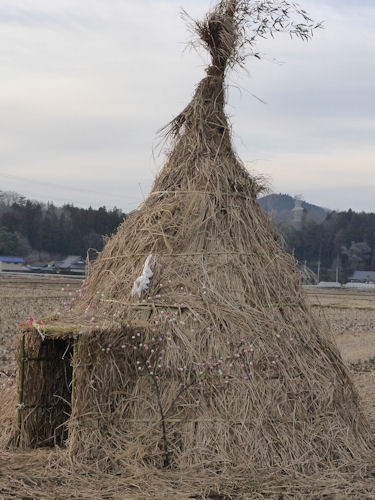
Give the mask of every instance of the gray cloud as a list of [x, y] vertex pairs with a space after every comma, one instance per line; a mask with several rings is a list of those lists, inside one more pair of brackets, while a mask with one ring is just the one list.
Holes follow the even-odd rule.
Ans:
[[[115, 205], [131, 210], [143, 199], [138, 180], [146, 192], [163, 158], [152, 159], [152, 149], [157, 131], [186, 105], [196, 84], [204, 74], [204, 57], [182, 49], [188, 36], [178, 15], [180, 2], [176, 0], [110, 0], [104, 3], [98, 0], [57, 0], [53, 2], [45, 0], [4, 0], [0, 6], [0, 74], [2, 85], [0, 96], [0, 189], [16, 189], [32, 197], [88, 205]], [[229, 112], [234, 125], [236, 147], [247, 164], [271, 178], [274, 190], [303, 193], [306, 198], [332, 208], [354, 206], [358, 209], [374, 210], [373, 202], [366, 190], [375, 187], [373, 160], [375, 132], [373, 89], [375, 70], [371, 63], [375, 47], [375, 6], [372, 1], [300, 0], [315, 18], [325, 20], [326, 27], [308, 44], [282, 37], [261, 44], [259, 50], [266, 55], [263, 61], [249, 61], [248, 73], [230, 74]], [[201, 16], [210, 2], [190, 1], [187, 7], [193, 16]], [[255, 94], [268, 103], [262, 104], [249, 94]]]

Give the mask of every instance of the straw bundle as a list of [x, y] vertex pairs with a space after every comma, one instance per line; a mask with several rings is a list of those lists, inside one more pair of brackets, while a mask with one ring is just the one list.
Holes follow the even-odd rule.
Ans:
[[[282, 250], [269, 221], [255, 201], [262, 185], [251, 177], [233, 151], [228, 121], [224, 110], [225, 98], [224, 78], [227, 68], [241, 61], [242, 28], [252, 6], [261, 3], [222, 1], [195, 29], [210, 52], [212, 61], [191, 102], [166, 128], [173, 146], [165, 166], [156, 180], [150, 195], [138, 212], [125, 222], [106, 246], [90, 273], [83, 298], [75, 312], [92, 311], [96, 321], [106, 324], [105, 335], [97, 334], [80, 343], [79, 355], [94, 362], [81, 381], [84, 385], [78, 391], [94, 392], [96, 403], [83, 406], [78, 399], [72, 422], [70, 449], [76, 453], [96, 456], [99, 448], [107, 458], [117, 446], [128, 457], [132, 456], [159, 466], [172, 464], [180, 468], [195, 464], [217, 470], [235, 465], [293, 467], [307, 474], [333, 463], [342, 466], [366, 448], [366, 426], [358, 408], [357, 396], [340, 356], [325, 332], [311, 316], [303, 299], [294, 260]], [[141, 273], [147, 255], [152, 255], [151, 265], [153, 277], [139, 304], [131, 294], [133, 283]], [[95, 415], [93, 425], [75, 425], [83, 414]], [[80, 399], [92, 402], [92, 394]], [[258, 23], [262, 30], [266, 29], [263, 20]], [[110, 326], [115, 318], [118, 328]]]
[[[210, 483], [226, 482], [233, 496], [233, 480], [243, 487], [250, 478], [268, 477], [268, 498], [274, 491], [271, 482], [288, 474], [302, 482], [325, 472], [335, 478], [361, 469], [373, 446], [352, 381], [327, 330], [315, 320], [305, 303], [294, 259], [283, 251], [270, 222], [257, 203], [256, 197], [263, 188], [259, 180], [251, 177], [233, 150], [230, 129], [224, 108], [226, 95], [224, 81], [227, 69], [244, 62], [245, 47], [252, 49], [256, 36], [265, 36], [287, 25], [287, 30], [305, 39], [313, 25], [304, 13], [305, 25], [291, 23], [286, 1], [273, 8], [273, 2], [221, 1], [195, 29], [213, 59], [190, 104], [165, 129], [172, 146], [165, 166], [155, 181], [151, 194], [136, 213], [125, 221], [97, 259], [82, 290], [82, 297], [69, 315], [69, 322], [79, 324], [77, 353], [74, 358], [75, 400], [68, 426], [68, 452], [72, 459], [92, 464], [100, 471], [128, 470], [131, 465], [154, 471], [163, 467], [179, 473], [199, 471]], [[152, 276], [141, 297], [131, 295], [134, 281], [140, 277], [147, 257], [153, 255], [148, 261]], [[53, 324], [54, 331], [64, 327], [61, 319]], [[249, 20], [253, 36], [248, 38]]]

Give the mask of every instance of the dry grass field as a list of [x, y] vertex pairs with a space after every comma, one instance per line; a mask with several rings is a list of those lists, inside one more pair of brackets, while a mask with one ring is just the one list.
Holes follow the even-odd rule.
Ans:
[[375, 426], [375, 292], [356, 290], [340, 290], [306, 289], [307, 298], [315, 313], [328, 323], [344, 360], [353, 374], [356, 385], [362, 398], [364, 409]]
[[14, 337], [17, 331], [17, 325], [28, 321], [30, 317], [37, 319], [49, 316], [62, 306], [64, 301], [68, 301], [81, 284], [81, 280], [76, 278], [67, 278], [56, 276], [33, 276], [0, 274], [0, 389], [9, 384], [10, 378], [14, 380], [16, 367], [13, 349]]
[[[368, 415], [375, 427], [375, 294], [362, 291], [308, 289], [305, 294], [312, 309], [324, 322], [328, 323], [343, 357], [353, 375], [357, 387], [362, 399], [364, 412]], [[13, 346], [14, 336], [17, 331], [17, 324], [27, 321], [30, 316], [37, 319], [49, 316], [59, 309], [74, 296], [81, 283], [78, 279], [53, 276], [13, 276], [0, 274], [0, 391], [16, 391], [16, 363], [14, 359]], [[34, 451], [32, 455], [27, 455], [27, 466], [37, 467], [38, 452]], [[11, 470], [18, 467], [22, 469], [26, 462], [18, 463], [16, 456], [11, 465]], [[12, 492], [18, 487], [15, 478]], [[29, 461], [35, 456], [35, 464]], [[22, 498], [34, 498], [32, 495]]]

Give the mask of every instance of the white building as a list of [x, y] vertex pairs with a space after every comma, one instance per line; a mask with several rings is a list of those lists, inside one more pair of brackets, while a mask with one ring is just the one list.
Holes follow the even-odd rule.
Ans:
[[295, 207], [291, 210], [292, 216], [291, 221], [291, 225], [296, 229], [300, 229], [302, 228], [305, 211], [302, 205], [302, 200], [301, 200], [297, 198], [295, 200]]

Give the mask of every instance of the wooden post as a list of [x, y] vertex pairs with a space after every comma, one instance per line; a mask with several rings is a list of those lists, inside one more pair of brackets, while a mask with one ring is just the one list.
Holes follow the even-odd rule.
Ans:
[[74, 406], [75, 406], [76, 388], [76, 365], [77, 361], [78, 343], [78, 337], [74, 336], [73, 344], [73, 348], [72, 369], [72, 380], [71, 401], [71, 414], [73, 414]]
[[16, 444], [18, 448], [20, 446], [22, 426], [22, 412], [24, 405], [23, 397], [24, 387], [24, 373], [25, 351], [25, 332], [23, 332], [22, 335], [20, 351], [20, 361], [19, 384], [19, 403], [17, 408], [18, 410], [18, 432]]

